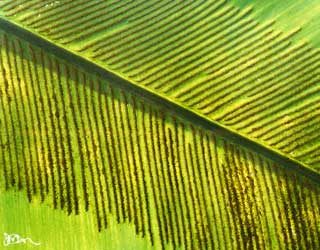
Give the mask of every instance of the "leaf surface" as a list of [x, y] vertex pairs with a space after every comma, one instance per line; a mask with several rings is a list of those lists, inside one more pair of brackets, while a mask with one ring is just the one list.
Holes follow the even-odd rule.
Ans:
[[[297, 39], [293, 42], [294, 37], [302, 30], [301, 26], [288, 27], [285, 31], [275, 29], [276, 13], [274, 19], [270, 18], [262, 22], [256, 20], [253, 7], [238, 8], [231, 3], [222, 1], [141, 1], [84, 1], [81, 5], [68, 1], [34, 1], [3, 1], [3, 13], [7, 18], [57, 44], [95, 63], [129, 81], [185, 107], [246, 137], [316, 170], [319, 165], [319, 124], [318, 120], [319, 86], [319, 49], [310, 45], [306, 40]], [[285, 8], [279, 4], [279, 13]], [[312, 1], [309, 6], [314, 6]]]
[[[252, 8], [239, 8], [225, 1], [83, 1], [81, 5], [73, 1], [37, 1], [2, 1], [1, 11], [12, 24], [1, 21], [1, 48], [0, 159], [2, 168], [1, 185], [4, 190], [21, 190], [32, 203], [43, 202], [51, 207], [82, 218], [90, 212], [94, 227], [103, 234], [112, 225], [128, 223], [133, 226], [136, 234], [143, 237], [157, 249], [297, 249], [319, 249], [319, 222], [318, 127], [319, 50], [315, 47], [294, 38], [298, 31], [276, 31], [273, 21], [257, 21]], [[141, 247], [149, 250], [150, 244]], [[92, 249], [84, 244], [82, 249]]]

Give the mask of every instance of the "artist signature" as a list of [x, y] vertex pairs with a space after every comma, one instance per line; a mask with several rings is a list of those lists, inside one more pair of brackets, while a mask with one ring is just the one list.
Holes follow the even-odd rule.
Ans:
[[12, 234], [4, 233], [4, 240], [3, 245], [6, 246], [17, 244], [26, 244], [28, 242], [32, 244], [37, 246], [41, 244], [39, 243], [37, 243], [32, 240], [33, 239], [27, 238], [23, 238], [17, 234]]

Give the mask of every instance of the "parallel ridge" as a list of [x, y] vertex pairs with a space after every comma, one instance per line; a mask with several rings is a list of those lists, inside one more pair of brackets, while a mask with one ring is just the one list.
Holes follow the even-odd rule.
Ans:
[[18, 22], [25, 26], [110, 69], [139, 84], [143, 85], [244, 134], [278, 150], [316, 169], [320, 166], [320, 139], [319, 128], [320, 50], [311, 47], [305, 42], [291, 44], [291, 38], [299, 31], [299, 27], [290, 33], [277, 32], [273, 28], [274, 22], [259, 23], [254, 20], [251, 8], [241, 10], [223, 0], [199, 1], [84, 1], [80, 3], [72, 1], [18, 1], [6, 0], [1, 4], [1, 8], [8, 18]]
[[45, 52], [7, 34], [1, 33], [0, 76], [0, 144], [1, 188], [7, 189], [14, 188], [25, 192], [30, 201], [37, 199], [51, 202], [53, 208], [76, 214], [89, 210], [95, 214], [97, 230], [101, 231], [108, 226], [108, 214], [114, 215], [119, 223], [129, 222], [134, 223], [137, 234], [148, 237], [157, 249], [170, 247], [189, 249], [320, 249], [320, 198], [319, 185], [304, 178], [292, 171], [266, 159], [254, 152], [250, 152], [194, 125], [184, 122], [180, 119], [107, 82], [81, 71], [50, 55]]
[[320, 13], [319, 2], [316, 0], [311, 0], [305, 3], [305, 0], [301, 0], [277, 1], [273, 0], [269, 1], [267, 5], [266, 2], [253, 0], [248, 1], [246, 0], [230, 0], [230, 2], [241, 8], [245, 7], [249, 4], [254, 4], [256, 11], [255, 17], [259, 20], [265, 20], [271, 15], [277, 18], [276, 27], [280, 29], [287, 29], [294, 28], [298, 25], [304, 28], [299, 33], [295, 39], [301, 39], [307, 38], [314, 47], [320, 48], [320, 32], [319, 28], [320, 22]]

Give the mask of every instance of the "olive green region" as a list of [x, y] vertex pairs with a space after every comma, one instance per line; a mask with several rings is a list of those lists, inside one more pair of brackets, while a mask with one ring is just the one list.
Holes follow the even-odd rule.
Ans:
[[[193, 123], [188, 122], [168, 111], [108, 81], [76, 67], [33, 45], [2, 31], [0, 35], [0, 173], [1, 200], [6, 199], [5, 205], [1, 206], [1, 216], [5, 216], [5, 230], [17, 230], [17, 233], [53, 247], [68, 244], [62, 249], [75, 249], [70, 244], [77, 244], [75, 237], [70, 237], [64, 231], [79, 233], [83, 243], [78, 249], [85, 249], [89, 244], [86, 231], [98, 247], [109, 249], [110, 241], [117, 241], [114, 246], [119, 248], [132, 243], [139, 247], [150, 249], [259, 249], [320, 249], [320, 184], [301, 175], [292, 169], [264, 157], [259, 153], [230, 142], [226, 139]], [[22, 205], [26, 209], [23, 216], [33, 218], [31, 214], [42, 219], [53, 227], [47, 230], [52, 234], [58, 229], [57, 236], [50, 237], [37, 225], [20, 223], [18, 215], [9, 227], [10, 214], [17, 212], [10, 204], [16, 204], [17, 197], [30, 202], [29, 209]]]
[[254, 6], [255, 17], [262, 22], [270, 20], [276, 20], [275, 26], [278, 30], [287, 31], [300, 27], [301, 29], [295, 38], [296, 41], [300, 40], [304, 40], [310, 42], [314, 47], [320, 48], [320, 6], [318, 0], [303, 0], [275, 1], [245, 0], [230, 0], [230, 2], [242, 8], [244, 8], [250, 5]]
[[0, 3], [0, 8], [5, 19], [49, 41], [57, 47], [61, 47], [118, 76], [135, 86], [139, 86], [150, 93], [195, 113], [247, 139], [265, 147], [266, 151], [271, 150], [282, 157], [318, 172], [320, 164], [320, 94], [320, 49], [314, 45], [319, 33], [319, 19], [317, 15], [320, 6], [316, 0], [292, 1], [249, 1], [230, 2], [225, 0], [195, 1], [152, 1], [148, 0], [126, 1], [47, 1], [7, 0]]
[[[41, 204], [40, 201], [35, 199], [32, 203], [29, 203], [27, 197], [20, 192], [12, 191], [0, 192], [0, 229], [1, 249], [29, 250], [33, 249], [52, 250], [70, 249], [87, 250], [146, 250], [154, 248], [147, 239], [136, 236], [133, 224], [118, 224], [114, 218], [110, 215], [110, 224], [109, 228], [98, 235], [94, 222], [93, 214], [89, 212], [82, 212], [78, 215], [68, 215], [62, 211], [54, 210], [46, 204]], [[40, 243], [40, 245], [36, 246], [29, 242], [13, 245], [3, 246], [4, 240], [4, 233], [11, 234], [17, 234], [23, 238], [30, 238], [36, 243]]]

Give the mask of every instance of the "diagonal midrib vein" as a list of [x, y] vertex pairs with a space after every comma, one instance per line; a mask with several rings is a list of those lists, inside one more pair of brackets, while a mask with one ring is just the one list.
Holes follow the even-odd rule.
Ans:
[[0, 18], [0, 29], [13, 34], [39, 47], [44, 48], [48, 52], [76, 66], [81, 68], [85, 71], [93, 74], [110, 81], [110, 84], [116, 85], [133, 93], [155, 104], [160, 104], [167, 110], [191, 122], [201, 126], [205, 129], [209, 130], [229, 140], [234, 143], [255, 151], [276, 162], [285, 165], [286, 167], [293, 168], [300, 173], [316, 181], [320, 181], [320, 174], [307, 165], [284, 154], [280, 151], [258, 142], [234, 130], [188, 108], [183, 105], [140, 85], [136, 84], [113, 72], [63, 47], [58, 45], [39, 35], [23, 27], [12, 21], [9, 21], [3, 18]]

